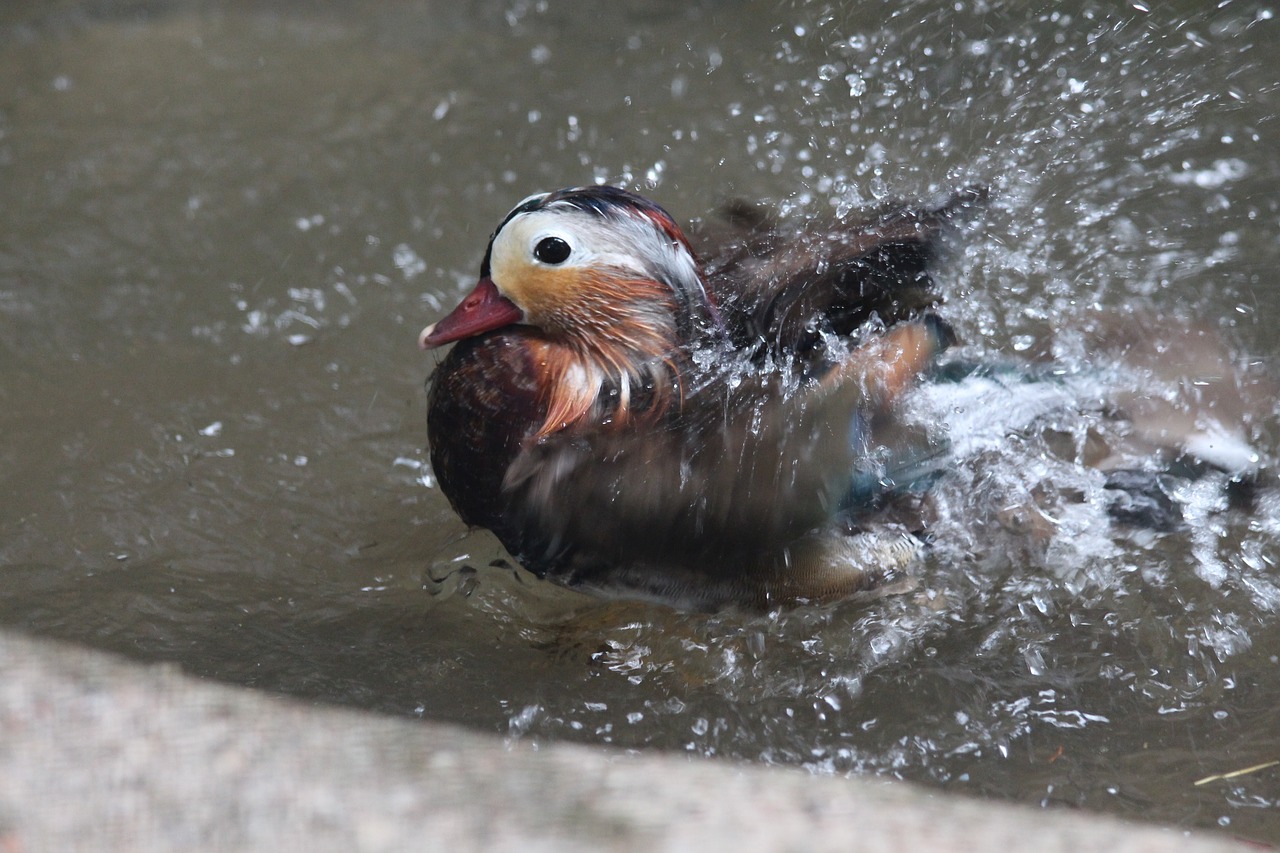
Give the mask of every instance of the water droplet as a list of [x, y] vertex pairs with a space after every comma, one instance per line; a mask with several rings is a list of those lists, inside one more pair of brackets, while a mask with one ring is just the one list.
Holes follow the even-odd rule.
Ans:
[[392, 255], [393, 262], [407, 281], [426, 271], [426, 262], [407, 244], [401, 243], [394, 247]]

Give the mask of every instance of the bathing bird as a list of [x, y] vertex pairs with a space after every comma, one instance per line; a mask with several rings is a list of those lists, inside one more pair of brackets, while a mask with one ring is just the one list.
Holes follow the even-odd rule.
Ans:
[[921, 547], [912, 524], [883, 519], [887, 507], [931, 475], [945, 446], [900, 424], [900, 401], [928, 375], [955, 337], [942, 317], [929, 269], [948, 224], [986, 199], [984, 189], [966, 189], [935, 206], [890, 209], [864, 220], [787, 228], [750, 204], [731, 204], [721, 227], [685, 232], [659, 204], [622, 188], [600, 185], [538, 193], [521, 201], [501, 221], [485, 249], [477, 284], [458, 306], [419, 335], [422, 349], [454, 344], [429, 379], [427, 424], [432, 468], [443, 493], [466, 525], [490, 529], [526, 570], [570, 587], [703, 609], [822, 602], [889, 589]]

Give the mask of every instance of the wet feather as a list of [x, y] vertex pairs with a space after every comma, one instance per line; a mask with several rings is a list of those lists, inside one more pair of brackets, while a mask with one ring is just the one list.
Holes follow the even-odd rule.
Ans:
[[[729, 240], [704, 268], [671, 218], [653, 203], [615, 188], [583, 188], [538, 196], [521, 203], [496, 231], [481, 271], [523, 312], [524, 320], [460, 342], [436, 370], [428, 408], [433, 461], [441, 486], [465, 521], [490, 529], [532, 571], [567, 584], [661, 598], [699, 607], [831, 598], [872, 588], [883, 567], [859, 564], [843, 542], [851, 481], [882, 470], [871, 425], [886, 416], [950, 341], [947, 326], [927, 312], [935, 301], [923, 266], [943, 225], [968, 196], [932, 213], [897, 213], [789, 242], [770, 225]], [[538, 262], [539, 240], [563, 240], [552, 265]], [[838, 338], [835, 348], [815, 345], [822, 336]], [[505, 394], [514, 402], [506, 413], [496, 398]]]

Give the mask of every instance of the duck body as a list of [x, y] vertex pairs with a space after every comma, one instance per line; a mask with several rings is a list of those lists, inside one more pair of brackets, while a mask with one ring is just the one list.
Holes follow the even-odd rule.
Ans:
[[459, 307], [420, 336], [425, 349], [454, 342], [429, 383], [428, 420], [432, 466], [442, 490], [465, 523], [489, 529], [528, 570], [563, 584], [705, 608], [833, 599], [873, 589], [891, 573], [884, 564], [859, 558], [849, 532], [897, 486], [895, 406], [951, 341], [949, 328], [930, 310], [935, 302], [926, 268], [935, 241], [954, 213], [981, 199], [971, 190], [930, 211], [891, 213], [868, 222], [788, 236], [755, 211], [739, 210], [728, 238], [709, 238], [701, 259], [674, 220], [653, 202], [615, 187], [593, 186], [531, 196], [511, 211], [490, 240], [476, 289]]

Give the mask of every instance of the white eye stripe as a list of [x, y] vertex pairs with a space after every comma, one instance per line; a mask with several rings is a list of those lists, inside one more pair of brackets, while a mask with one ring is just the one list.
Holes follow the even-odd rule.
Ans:
[[[576, 267], [609, 267], [683, 286], [700, 285], [696, 264], [682, 245], [673, 242], [644, 218], [633, 216], [600, 217], [573, 207], [552, 206], [516, 213], [503, 225], [495, 239], [494, 252], [511, 260], [520, 255], [529, 263], [551, 266], [570, 264]], [[571, 252], [556, 265], [538, 257], [537, 248], [540, 242], [549, 237], [566, 241]]]
[[[593, 222], [573, 216], [573, 212], [542, 209], [515, 215], [500, 231], [495, 241], [508, 246], [519, 246], [525, 257], [539, 263], [557, 265], [571, 261], [576, 264], [588, 263], [600, 256], [600, 247], [607, 247], [611, 243], [608, 229], [598, 229]], [[539, 247], [549, 240], [558, 242], [563, 245], [548, 257], [544, 255], [551, 247], [540, 252]]]

